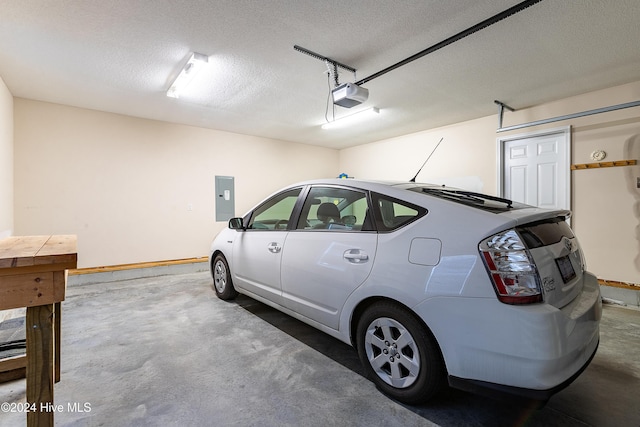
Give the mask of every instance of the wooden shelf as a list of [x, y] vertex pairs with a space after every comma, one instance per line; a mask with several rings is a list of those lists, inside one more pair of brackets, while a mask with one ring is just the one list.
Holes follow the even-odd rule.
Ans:
[[604, 168], [611, 167], [628, 166], [632, 166], [637, 164], [637, 160], [619, 160], [621, 161], [602, 162], [578, 164], [571, 165], [571, 170], [580, 170], [587, 169]]

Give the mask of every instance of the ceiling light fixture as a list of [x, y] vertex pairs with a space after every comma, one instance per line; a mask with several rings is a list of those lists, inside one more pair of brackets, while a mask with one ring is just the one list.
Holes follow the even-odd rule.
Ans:
[[322, 129], [333, 129], [347, 126], [379, 116], [380, 109], [376, 107], [373, 107], [368, 109], [360, 111], [356, 113], [346, 116], [340, 118], [322, 125]]
[[180, 93], [189, 85], [195, 76], [208, 62], [208, 56], [203, 54], [194, 52], [190, 56], [187, 62], [179, 74], [168, 89], [166, 95], [173, 98], [179, 98]]

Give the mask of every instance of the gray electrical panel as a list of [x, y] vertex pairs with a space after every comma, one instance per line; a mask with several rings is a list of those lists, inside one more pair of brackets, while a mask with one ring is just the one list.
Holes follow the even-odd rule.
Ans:
[[215, 189], [216, 199], [215, 203], [216, 209], [216, 221], [227, 221], [235, 216], [234, 185], [234, 177], [228, 176], [215, 176]]

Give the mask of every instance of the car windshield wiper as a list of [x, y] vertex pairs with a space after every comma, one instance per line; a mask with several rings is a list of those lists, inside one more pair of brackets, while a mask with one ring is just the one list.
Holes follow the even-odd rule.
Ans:
[[513, 203], [511, 200], [499, 197], [467, 191], [459, 190], [453, 190], [430, 188], [423, 188], [422, 191], [426, 193], [438, 196], [460, 202], [466, 202], [472, 204], [484, 205], [486, 200], [502, 203], [506, 205], [508, 210], [509, 209], [513, 208]]
[[508, 209], [509, 208], [513, 208], [513, 201], [508, 199], [489, 195], [471, 192], [463, 191], [456, 191], [457, 193], [462, 194], [463, 194], [475, 197], [480, 197], [483, 199], [494, 201], [506, 204]]

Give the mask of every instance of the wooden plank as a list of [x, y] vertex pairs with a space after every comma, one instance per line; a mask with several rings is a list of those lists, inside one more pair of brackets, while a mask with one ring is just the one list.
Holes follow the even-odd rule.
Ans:
[[10, 237], [0, 240], [0, 268], [12, 268], [33, 265], [35, 261], [35, 256], [40, 249], [45, 245], [50, 236], [17, 236], [15, 237]]
[[32, 236], [12, 237], [0, 240], [0, 276], [6, 275], [25, 274], [47, 271], [71, 269], [77, 268], [76, 235], [63, 235], [61, 236]]
[[578, 170], [591, 169], [613, 167], [628, 166], [632, 166], [637, 164], [637, 160], [619, 160], [621, 161], [602, 162], [578, 164], [571, 165], [571, 170]]
[[640, 291], [640, 284], [631, 283], [627, 282], [622, 282], [604, 279], [598, 279], [600, 285], [608, 286], [613, 287], [628, 289], [639, 291]]
[[68, 263], [47, 264], [43, 265], [36, 265], [14, 268], [0, 268], [0, 276], [11, 276], [21, 274], [27, 274], [36, 273], [57, 271], [72, 270], [76, 264], [75, 262], [70, 262]]
[[27, 363], [27, 359], [25, 355], [19, 355], [21, 356], [16, 356], [8, 358], [0, 359], [0, 372], [10, 371], [22, 368], [25, 368]]
[[56, 302], [54, 288], [54, 279], [53, 272], [36, 273], [0, 276], [0, 310], [38, 306], [36, 305], [51, 304]]
[[66, 254], [73, 254], [77, 253], [77, 239], [76, 235], [51, 235], [45, 244], [38, 252], [38, 256], [48, 255], [55, 254], [53, 255]]
[[65, 299], [66, 285], [66, 278], [67, 276], [66, 271], [53, 271], [53, 296], [55, 302], [63, 301]]
[[67, 264], [72, 263], [76, 264], [73, 268], [77, 268], [77, 237], [74, 235], [52, 235], [38, 251], [34, 263], [36, 265], [54, 264], [63, 263]]
[[54, 298], [56, 302], [54, 305], [54, 361], [55, 366], [54, 379], [56, 383], [60, 381], [61, 376], [60, 374], [61, 370], [60, 366], [61, 360], [61, 303], [65, 298], [67, 275], [67, 271], [58, 271], [53, 272], [54, 292]]
[[26, 319], [27, 365], [27, 403], [34, 405], [36, 411], [27, 413], [27, 426], [54, 426], [54, 411], [45, 409], [53, 407], [54, 393], [54, 357], [53, 348], [54, 344], [53, 331], [53, 304], [27, 308]]
[[69, 271], [69, 275], [80, 275], [107, 272], [156, 267], [162, 266], [181, 265], [186, 264], [207, 262], [209, 257], [199, 257], [195, 258], [150, 262], [146, 262], [127, 264], [87, 268], [76, 269]]
[[60, 382], [61, 374], [61, 307], [61, 302], [54, 303], [54, 367], [55, 365], [54, 379], [55, 383]]
[[24, 378], [26, 377], [26, 368], [27, 360], [26, 355], [19, 355], [21, 356], [9, 357], [11, 358], [0, 359], [0, 383], [2, 383]]
[[25, 378], [26, 378], [26, 367], [22, 368], [19, 368], [14, 370], [2, 372], [0, 370], [0, 383], [3, 383]]

